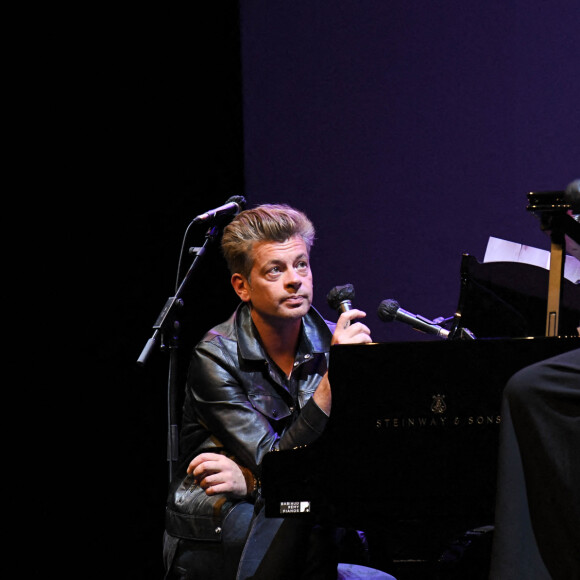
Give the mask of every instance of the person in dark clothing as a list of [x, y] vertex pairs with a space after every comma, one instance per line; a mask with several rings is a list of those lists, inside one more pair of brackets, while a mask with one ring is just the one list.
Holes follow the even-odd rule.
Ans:
[[498, 467], [498, 485], [495, 524], [489, 580], [563, 580], [580, 579], [580, 349], [576, 349], [527, 367], [516, 373], [508, 382], [504, 391]]
[[325, 321], [312, 305], [313, 281], [309, 258], [315, 232], [312, 223], [302, 212], [283, 205], [263, 205], [240, 212], [224, 230], [221, 247], [232, 275], [231, 284], [242, 302], [229, 320], [211, 329], [194, 349], [188, 374], [180, 440], [180, 464], [170, 488], [164, 540], [164, 554], [167, 580], [185, 580], [245, 578], [336, 578], [336, 561], [332, 531], [290, 519], [265, 518], [260, 491], [260, 466], [265, 453], [311, 444], [323, 431], [331, 411], [332, 394], [328, 378], [328, 357], [331, 344], [371, 343], [370, 329], [358, 320], [366, 315], [356, 308], [341, 314], [336, 324]]

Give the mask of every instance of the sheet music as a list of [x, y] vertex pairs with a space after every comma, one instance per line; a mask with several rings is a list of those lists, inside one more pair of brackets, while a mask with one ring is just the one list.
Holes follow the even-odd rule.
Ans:
[[[517, 243], [508, 241], [490, 236], [487, 246], [483, 262], [517, 262], [524, 263], [540, 267], [549, 271], [551, 254], [547, 251]], [[564, 268], [564, 278], [576, 284], [580, 284], [580, 260], [566, 253]]]

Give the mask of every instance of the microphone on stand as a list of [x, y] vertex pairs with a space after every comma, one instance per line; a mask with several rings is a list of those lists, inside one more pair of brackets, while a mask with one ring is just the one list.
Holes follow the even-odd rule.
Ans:
[[432, 321], [419, 315], [415, 315], [401, 308], [399, 304], [396, 300], [390, 299], [381, 301], [378, 310], [378, 316], [384, 322], [389, 322], [395, 320], [402, 322], [409, 325], [413, 328], [424, 333], [437, 336], [443, 339], [448, 339], [450, 332]]
[[580, 179], [576, 179], [569, 184], [566, 188], [564, 194], [564, 200], [571, 206], [572, 214], [580, 214]]
[[195, 217], [192, 223], [202, 223], [221, 217], [230, 215], [235, 216], [246, 207], [246, 199], [242, 196], [232, 196], [227, 200], [226, 204], [208, 211]]

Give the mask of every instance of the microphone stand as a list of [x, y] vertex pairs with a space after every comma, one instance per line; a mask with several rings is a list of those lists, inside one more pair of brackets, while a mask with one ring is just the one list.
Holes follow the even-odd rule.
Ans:
[[207, 247], [217, 239], [220, 230], [214, 225], [207, 231], [205, 241], [202, 247], [191, 249], [196, 255], [182, 281], [176, 291], [175, 296], [169, 297], [153, 325], [154, 333], [147, 342], [137, 361], [138, 366], [144, 366], [155, 346], [159, 342], [161, 351], [169, 350], [169, 360], [167, 398], [167, 458], [169, 465], [169, 479], [171, 483], [175, 464], [178, 459], [178, 432], [176, 404], [177, 398], [176, 383], [180, 324], [177, 318], [178, 311], [184, 306], [182, 296], [194, 272], [206, 252]]

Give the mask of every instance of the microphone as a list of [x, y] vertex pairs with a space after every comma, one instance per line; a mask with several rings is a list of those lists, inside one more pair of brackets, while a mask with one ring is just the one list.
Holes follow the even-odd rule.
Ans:
[[230, 215], [235, 216], [246, 207], [246, 199], [242, 196], [232, 196], [227, 200], [226, 204], [208, 211], [195, 217], [192, 223], [202, 223], [224, 216]]
[[351, 299], [354, 299], [355, 295], [353, 284], [346, 284], [346, 285], [334, 287], [327, 295], [327, 301], [330, 307], [335, 310], [340, 314], [352, 309], [352, 304]]
[[406, 311], [400, 307], [397, 301], [390, 299], [381, 301], [378, 310], [378, 316], [384, 322], [389, 322], [395, 320], [405, 323], [417, 330], [428, 334], [435, 335], [446, 340], [449, 336], [449, 331], [429, 320], [419, 315], [415, 315]]
[[580, 213], [580, 178], [570, 183], [566, 188], [564, 194], [564, 199], [571, 207], [572, 213], [576, 214]]

